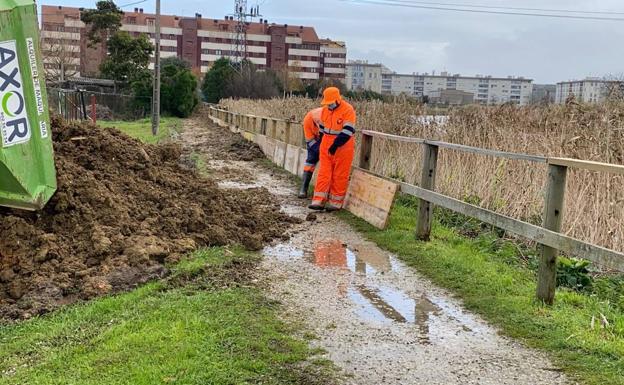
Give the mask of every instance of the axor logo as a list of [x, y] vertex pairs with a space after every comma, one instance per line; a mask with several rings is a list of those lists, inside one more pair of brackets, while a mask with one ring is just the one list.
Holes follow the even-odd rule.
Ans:
[[19, 67], [16, 45], [16, 41], [5, 41], [0, 43], [0, 130], [2, 137], [2, 143], [4, 147], [26, 142], [30, 139], [31, 134], [26, 109], [26, 102], [23, 87], [22, 78]]

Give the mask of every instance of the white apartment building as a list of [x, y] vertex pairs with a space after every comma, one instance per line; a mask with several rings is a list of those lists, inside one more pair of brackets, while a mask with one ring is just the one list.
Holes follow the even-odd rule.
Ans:
[[394, 95], [406, 95], [421, 98], [433, 96], [444, 90], [457, 90], [472, 93], [476, 103], [488, 105], [500, 104], [508, 102], [523, 105], [529, 104], [532, 93], [532, 80], [519, 77], [496, 78], [491, 76], [478, 76], [471, 77], [443, 72], [439, 75], [431, 74], [405, 74], [387, 73], [382, 75], [382, 93]]
[[619, 88], [620, 92], [624, 92], [624, 82], [620, 81], [611, 81], [598, 78], [587, 78], [583, 80], [579, 80], [562, 82], [557, 83], [555, 93], [555, 103], [565, 103], [565, 102], [569, 96], [574, 95], [576, 101], [588, 103], [597, 103], [604, 102], [610, 91], [612, 91]]
[[389, 69], [380, 63], [370, 64], [367, 61], [359, 60], [349, 61], [346, 65], [346, 86], [348, 90], [358, 91], [359, 90], [367, 90], [382, 93], [382, 74], [391, 73]]

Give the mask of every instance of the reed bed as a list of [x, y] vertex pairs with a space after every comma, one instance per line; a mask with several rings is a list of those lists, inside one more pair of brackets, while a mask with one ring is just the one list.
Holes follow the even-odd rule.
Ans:
[[[353, 102], [358, 114], [358, 128], [519, 153], [574, 158], [620, 164], [624, 164], [624, 104], [584, 105], [576, 104], [520, 107], [507, 105], [494, 107], [474, 106], [450, 109], [446, 124], [421, 122], [417, 117], [432, 113], [426, 107], [407, 102], [384, 103], [377, 101]], [[469, 200], [491, 210], [537, 224], [541, 223], [546, 166], [523, 161], [507, 160], [440, 149], [436, 190], [458, 199]], [[624, 252], [624, 176], [571, 169], [568, 177], [563, 232], [582, 240]], [[391, 142], [375, 138], [372, 165], [373, 171], [408, 182], [417, 184], [420, 179], [421, 149], [419, 145]], [[266, 100], [225, 100], [221, 104], [230, 110], [243, 113], [300, 120], [308, 110], [318, 105], [318, 101], [302, 98]]]

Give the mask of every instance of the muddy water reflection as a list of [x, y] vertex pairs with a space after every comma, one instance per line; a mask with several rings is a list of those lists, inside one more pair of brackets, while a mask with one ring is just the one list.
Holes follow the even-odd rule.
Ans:
[[[438, 298], [431, 298], [424, 295], [413, 297], [401, 290], [384, 284], [363, 281], [359, 277], [372, 277], [392, 272], [402, 272], [405, 268], [395, 259], [387, 254], [363, 245], [355, 245], [351, 248], [338, 239], [329, 239], [314, 243], [311, 249], [303, 250], [290, 244], [282, 244], [266, 248], [264, 252], [284, 261], [302, 258], [323, 269], [336, 269], [339, 273], [334, 275], [337, 295], [342, 298], [347, 297], [356, 305], [356, 314], [360, 319], [379, 323], [411, 324], [418, 328], [419, 343], [430, 344], [433, 335], [446, 334], [452, 330], [473, 331], [473, 321], [460, 310]], [[456, 321], [459, 325], [452, 326], [445, 323], [444, 319]], [[356, 276], [342, 273], [352, 271]], [[449, 331], [437, 330], [441, 328]]]
[[[358, 307], [357, 313], [361, 318], [384, 322], [390, 321], [415, 324], [418, 328], [421, 336], [421, 342], [429, 344], [429, 323], [431, 317], [439, 316], [442, 312], [440, 308], [423, 295], [417, 299], [412, 298], [402, 291], [383, 285], [370, 286], [363, 284], [351, 285], [347, 292], [349, 297]], [[315, 244], [313, 252], [309, 260], [320, 267], [346, 268], [359, 274], [368, 275], [383, 274], [393, 270], [394, 265], [388, 255], [364, 248], [355, 252], [349, 249], [340, 240], [326, 240]], [[344, 283], [338, 282], [339, 293], [344, 294]]]

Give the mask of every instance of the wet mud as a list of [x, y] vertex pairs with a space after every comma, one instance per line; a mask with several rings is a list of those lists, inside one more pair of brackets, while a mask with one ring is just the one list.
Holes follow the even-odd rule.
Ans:
[[[213, 179], [200, 176], [189, 164], [189, 154], [176, 144], [154, 146], [143, 144], [113, 129], [105, 129], [53, 120], [52, 127], [59, 189], [43, 211], [35, 212], [0, 209], [0, 319], [27, 318], [50, 311], [62, 305], [124, 290], [166, 274], [166, 263], [177, 260], [188, 251], [204, 246], [239, 243], [251, 249], [260, 249], [266, 242], [276, 238], [283, 238], [288, 225], [295, 220], [280, 211], [280, 206], [266, 188], [259, 186], [245, 190], [237, 189], [223, 190]], [[234, 160], [257, 155], [253, 147], [233, 140], [221, 152]]]

